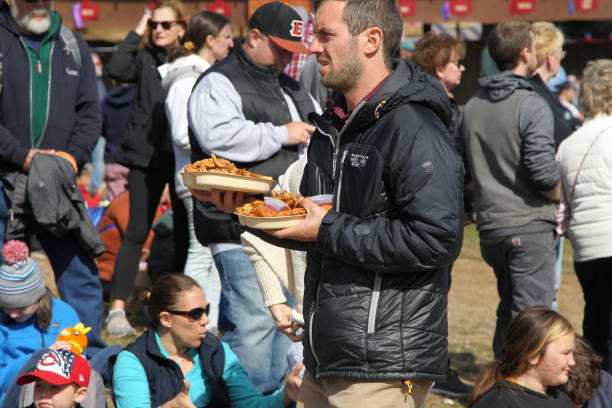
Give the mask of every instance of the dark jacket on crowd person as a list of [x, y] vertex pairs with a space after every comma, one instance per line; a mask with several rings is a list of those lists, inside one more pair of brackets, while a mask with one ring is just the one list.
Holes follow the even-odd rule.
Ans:
[[[152, 407], [158, 407], [175, 398], [184, 388], [184, 375], [176, 362], [164, 356], [159, 348], [155, 338], [155, 328], [151, 327], [134, 342], [127, 346], [125, 350], [130, 352], [136, 356], [143, 367], [148, 381]], [[206, 386], [210, 388], [212, 397], [208, 407], [221, 408], [226, 408], [230, 406], [228, 393], [223, 378], [225, 356], [221, 341], [213, 334], [209, 332], [203, 338], [198, 350], [202, 366], [206, 372]], [[116, 359], [115, 355], [109, 361], [110, 373]]]
[[102, 134], [106, 142], [105, 146], [104, 159], [105, 163], [115, 163], [117, 154], [124, 139], [131, 111], [132, 104], [136, 94], [136, 88], [132, 83], [126, 86], [120, 85], [115, 87], [108, 91], [101, 104], [103, 124], [102, 127]]
[[567, 395], [561, 391], [550, 386], [546, 395], [534, 390], [514, 384], [504, 380], [498, 382], [471, 407], [476, 408], [571, 408], [575, 408], [573, 403]]
[[[302, 121], [306, 122], [308, 114], [315, 111], [312, 99], [306, 90], [295, 80], [272, 66], [263, 66], [256, 63], [245, 53], [239, 43], [233, 53], [201, 75], [196, 84], [206, 75], [213, 72], [222, 74], [229, 79], [241, 98], [243, 112], [246, 119], [256, 123], [269, 122], [276, 126], [282, 125], [292, 121], [288, 106], [280, 89], [284, 90], [291, 98], [294, 103]], [[217, 209], [213, 204], [195, 200], [194, 223], [198, 240], [203, 244], [222, 242], [240, 242], [241, 227], [232, 222], [231, 216]], [[283, 146], [279, 151], [267, 159], [259, 162], [245, 163], [235, 162], [236, 166], [253, 172], [270, 176], [276, 179], [283, 174], [289, 165], [299, 158], [297, 146]], [[203, 151], [194, 135], [190, 129], [190, 142], [192, 150], [192, 158], [194, 162], [211, 156]]]
[[555, 150], [557, 150], [561, 142], [571, 134], [574, 130], [565, 117], [567, 111], [559, 101], [556, 95], [551, 92], [538, 74], [537, 74], [529, 78], [529, 82], [532, 86], [534, 91], [540, 95], [548, 104], [552, 110], [554, 121], [554, 130]]
[[13, 216], [9, 219], [6, 225], [6, 240], [16, 239], [25, 240], [37, 228], [61, 237], [73, 233], [82, 248], [93, 256], [97, 256], [104, 252], [104, 245], [86, 210], [82, 195], [76, 184], [76, 177], [71, 163], [65, 159], [55, 155], [43, 154], [34, 155], [28, 175], [17, 171], [5, 177], [5, 190], [12, 204], [11, 208]]
[[81, 63], [80, 67], [72, 54], [64, 51], [67, 47], [60, 35], [61, 17], [54, 12], [50, 29], [52, 41], [49, 65], [50, 72], [47, 110], [45, 116], [45, 123], [38, 146], [32, 146], [31, 108], [34, 96], [30, 92], [32, 80], [30, 67], [26, 64], [30, 58], [25, 48], [21, 33], [13, 20], [9, 7], [5, 1], [0, 6], [0, 58], [2, 69], [0, 73], [0, 175], [21, 169], [31, 148], [62, 150], [71, 154], [79, 166], [83, 165], [88, 159], [100, 135], [101, 119], [95, 73], [89, 49], [86, 43], [78, 33], [73, 34], [80, 53]]
[[310, 114], [317, 127], [309, 145], [308, 158], [300, 190], [303, 195], [333, 194], [333, 207], [323, 219], [316, 242], [306, 244], [295, 241], [272, 239], [251, 229], [262, 238], [281, 246], [308, 250], [304, 300], [305, 333], [304, 358], [306, 368], [317, 378], [347, 378], [361, 381], [444, 380], [447, 369], [447, 315], [448, 267], [459, 254], [463, 235], [463, 167], [447, 133], [452, 114], [448, 98], [440, 83], [409, 62], [394, 60], [394, 70], [372, 97], [358, 105], [345, 123], [335, 112], [346, 103], [339, 93], [323, 115]]
[[165, 94], [161, 84], [161, 76], [157, 68], [166, 62], [166, 55], [163, 49], [155, 47], [141, 50], [138, 47], [142, 37], [132, 30], [120, 45], [109, 62], [105, 67], [106, 73], [112, 78], [121, 82], [136, 83], [137, 91], [122, 144], [116, 156], [115, 161], [129, 168], [139, 168], [158, 167], [161, 151], [173, 155], [172, 144], [164, 108]]

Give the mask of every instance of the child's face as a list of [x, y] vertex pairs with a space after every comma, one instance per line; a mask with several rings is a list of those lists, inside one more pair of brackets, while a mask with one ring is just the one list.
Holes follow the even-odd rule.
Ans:
[[38, 302], [22, 308], [3, 308], [4, 313], [8, 315], [12, 319], [18, 323], [22, 323], [26, 321], [36, 313], [38, 306]]
[[36, 408], [73, 408], [76, 404], [81, 402], [85, 399], [86, 387], [79, 387], [75, 384], [61, 385], [54, 385], [42, 380], [37, 380], [35, 385], [34, 394], [34, 400]]

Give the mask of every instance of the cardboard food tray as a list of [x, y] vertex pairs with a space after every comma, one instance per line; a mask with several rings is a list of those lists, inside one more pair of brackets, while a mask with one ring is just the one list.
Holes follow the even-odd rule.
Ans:
[[305, 219], [306, 215], [300, 215], [277, 217], [257, 217], [241, 215], [236, 213], [237, 216], [241, 225], [257, 229], [281, 229], [290, 227], [298, 224]]
[[186, 187], [194, 189], [205, 190], [218, 189], [223, 190], [249, 193], [254, 194], [263, 194], [268, 193], [276, 181], [273, 179], [267, 179], [243, 176], [226, 173], [208, 172], [182, 172], [180, 174]]

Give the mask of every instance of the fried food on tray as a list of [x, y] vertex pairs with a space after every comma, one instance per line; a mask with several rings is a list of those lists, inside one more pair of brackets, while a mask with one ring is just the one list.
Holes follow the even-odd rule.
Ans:
[[274, 191], [272, 193], [272, 198], [285, 202], [288, 208], [278, 211], [266, 206], [264, 200], [256, 200], [252, 202], [236, 208], [236, 213], [246, 216], [257, 217], [279, 217], [299, 215], [306, 215], [306, 210], [301, 206], [300, 201], [301, 195], [294, 195], [285, 191], [280, 192]]
[[273, 179], [272, 177], [266, 176], [251, 172], [245, 169], [237, 168], [234, 163], [222, 158], [218, 158], [215, 154], [211, 154], [211, 158], [200, 160], [192, 164], [185, 166], [185, 172], [203, 172], [226, 173], [235, 175], [265, 179]]

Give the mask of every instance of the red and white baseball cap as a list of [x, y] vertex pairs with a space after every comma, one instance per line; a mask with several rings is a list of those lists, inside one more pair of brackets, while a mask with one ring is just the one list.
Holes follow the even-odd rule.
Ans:
[[20, 376], [17, 380], [17, 384], [21, 385], [33, 382], [39, 379], [54, 385], [65, 385], [74, 383], [81, 387], [87, 387], [89, 383], [91, 373], [91, 369], [89, 364], [85, 358], [68, 350], [50, 350], [41, 357], [34, 371]]

